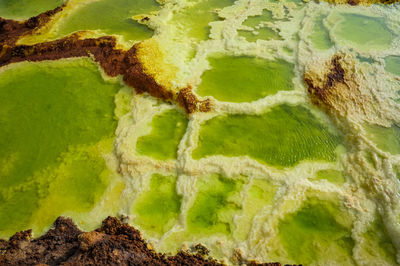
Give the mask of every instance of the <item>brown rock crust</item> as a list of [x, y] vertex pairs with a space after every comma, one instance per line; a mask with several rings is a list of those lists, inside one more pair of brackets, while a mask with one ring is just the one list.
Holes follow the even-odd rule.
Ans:
[[36, 30], [48, 23], [54, 15], [63, 10], [64, 5], [51, 10], [40, 14], [38, 16], [32, 17], [27, 20], [22, 22], [8, 19], [0, 18], [0, 45], [4, 45], [13, 46], [18, 40], [21, 37], [28, 34], [32, 34]]
[[206, 258], [206, 254], [195, 253], [191, 254], [182, 251], [174, 256], [167, 256], [149, 249], [149, 245], [143, 240], [139, 231], [128, 225], [113, 217], [106, 218], [103, 222], [101, 228], [91, 232], [83, 232], [77, 228], [70, 218], [59, 217], [54, 224], [54, 228], [49, 230], [46, 234], [36, 239], [31, 238], [31, 230], [24, 231], [17, 233], [7, 241], [0, 241], [0, 265], [114, 265], [222, 265], [212, 259]]
[[355, 70], [356, 64], [352, 57], [342, 53], [338, 53], [333, 56], [330, 61], [323, 64], [312, 65], [304, 74], [304, 81], [307, 86], [308, 93], [313, 104], [323, 109], [330, 115], [345, 118], [355, 117], [366, 119], [371, 114], [378, 114], [374, 110], [374, 95], [371, 95], [365, 86], [363, 91], [360, 82], [364, 82], [362, 76], [358, 76]]
[[[142, 93], [147, 92], [154, 97], [159, 98], [165, 100], [174, 100], [174, 95], [171, 91], [167, 90], [157, 83], [154, 78], [147, 74], [143, 69], [143, 67], [136, 55], [137, 45], [134, 45], [126, 54], [124, 61], [124, 68], [123, 79], [126, 84], [131, 87], [135, 88], [137, 93]], [[191, 111], [185, 110], [189, 113]]]
[[330, 69], [322, 80], [315, 80], [315, 76], [314, 73], [305, 73], [304, 80], [308, 87], [308, 92], [313, 103], [314, 104], [321, 107], [333, 108], [332, 98], [337, 98], [334, 96], [341, 93], [337, 91], [336, 85], [339, 84], [344, 83], [345, 70], [343, 68], [340, 62], [341, 58], [342, 59], [340, 55], [334, 55], [330, 63]]
[[193, 113], [197, 111], [204, 112], [209, 112], [211, 109], [211, 103], [210, 99], [208, 99], [201, 101], [194, 95], [191, 88], [187, 87], [180, 90], [178, 95], [177, 100], [180, 106], [184, 107], [185, 109], [189, 113]]
[[[19, 232], [12, 236], [8, 241], [0, 239], [0, 265], [120, 265], [206, 265], [213, 266], [222, 264], [210, 257], [208, 249], [200, 244], [195, 245], [190, 252], [181, 251], [173, 256], [168, 256], [164, 254], [155, 252], [143, 239], [140, 232], [131, 226], [114, 217], [109, 217], [104, 220], [100, 228], [90, 232], [83, 232], [74, 224], [70, 218], [58, 217], [52, 228], [44, 235], [36, 239], [32, 239], [32, 231], [28, 230]], [[255, 266], [259, 265], [266, 266], [281, 266], [279, 262], [269, 263], [258, 263], [254, 261], [249, 261], [243, 260], [241, 264]]]

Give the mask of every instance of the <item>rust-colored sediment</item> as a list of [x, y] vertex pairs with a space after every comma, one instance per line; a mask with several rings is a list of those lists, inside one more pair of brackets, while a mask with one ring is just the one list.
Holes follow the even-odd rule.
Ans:
[[344, 82], [344, 76], [345, 72], [343, 68], [340, 63], [341, 58], [339, 55], [335, 55], [332, 59], [330, 63], [330, 67], [329, 71], [322, 80], [316, 80], [314, 73], [306, 72], [304, 78], [304, 80], [308, 87], [308, 92], [310, 96], [311, 100], [315, 105], [325, 107], [332, 108], [332, 100], [338, 92], [337, 93], [336, 85]]
[[392, 98], [389, 91], [385, 90], [385, 83], [379, 83], [375, 79], [371, 79], [368, 73], [354, 56], [355, 55], [339, 52], [326, 62], [313, 61], [308, 64], [304, 76], [304, 81], [307, 86], [309, 96], [313, 104], [321, 108], [333, 118], [343, 121], [357, 121], [357, 123], [368, 123], [388, 127], [397, 119], [396, 114], [400, 111], [400, 107]]
[[124, 64], [125, 72], [123, 78], [124, 82], [129, 86], [133, 87], [139, 93], [147, 92], [151, 95], [158, 98], [165, 100], [174, 100], [174, 93], [164, 88], [156, 82], [154, 78], [144, 72], [143, 67], [136, 55], [137, 53], [137, 43], [127, 52], [124, 60]]
[[27, 20], [22, 22], [8, 19], [4, 19], [0, 17], [0, 45], [4, 45], [13, 46], [18, 40], [22, 36], [26, 35], [31, 34], [36, 30], [48, 23], [54, 15], [63, 10], [64, 5], [51, 10], [40, 14], [38, 16], [32, 17]]
[[144, 71], [143, 66], [137, 56], [137, 48], [139, 44], [135, 45], [127, 51], [116, 48], [117, 43], [115, 37], [111, 36], [96, 38], [81, 39], [79, 33], [73, 34], [61, 39], [53, 41], [40, 43], [33, 45], [16, 45], [17, 40], [25, 35], [30, 34], [50, 21], [52, 16], [63, 9], [60, 7], [22, 22], [7, 20], [0, 18], [0, 67], [13, 63], [24, 61], [32, 61], [57, 60], [62, 58], [83, 57], [88, 57], [93, 56], [95, 61], [100, 65], [106, 74], [113, 77], [122, 75], [125, 83], [129, 86], [134, 88], [137, 93], [142, 93], [146, 92], [155, 97], [167, 101], [176, 102], [190, 114], [197, 111], [204, 112], [210, 111], [211, 105], [209, 100], [201, 101], [187, 88], [181, 89], [177, 94], [157, 83], [155, 79]]
[[189, 87], [180, 90], [177, 99], [178, 103], [183, 107], [190, 113], [191, 113], [195, 112], [199, 110], [201, 112], [207, 112], [211, 110], [211, 103], [210, 99], [202, 100], [204, 101], [199, 101], [197, 97], [193, 94], [192, 89]]
[[49, 230], [46, 234], [36, 239], [31, 239], [31, 230], [24, 231], [17, 233], [9, 239], [9, 241], [0, 240], [0, 265], [75, 265], [222, 265], [211, 258], [204, 257], [206, 254], [179, 252], [176, 256], [169, 256], [153, 251], [150, 246], [143, 240], [139, 231], [128, 225], [113, 217], [109, 217], [103, 221], [101, 228], [90, 232], [83, 232], [77, 228], [70, 218], [59, 217], [54, 224], [54, 228]]
[[363, 95], [360, 90], [360, 86], [358, 83], [357, 79], [351, 69], [354, 69], [354, 62], [350, 59], [346, 59], [344, 54], [337, 54], [332, 57], [332, 59], [324, 65], [316, 65], [313, 70], [306, 71], [304, 75], [304, 80], [306, 84], [311, 101], [313, 104], [326, 110], [327, 113], [341, 116], [352, 115], [360, 115], [367, 116], [368, 102], [370, 102], [368, 95]]

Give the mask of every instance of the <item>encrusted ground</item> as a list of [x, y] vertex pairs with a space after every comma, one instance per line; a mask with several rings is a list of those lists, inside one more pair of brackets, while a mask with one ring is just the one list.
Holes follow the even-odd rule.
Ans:
[[[66, 105], [65, 114], [52, 102], [36, 106], [41, 101], [22, 90], [31, 88], [19, 73], [27, 73], [34, 79], [36, 70], [41, 73], [40, 82], [52, 88], [31, 87], [48, 99], [58, 89], [75, 109], [87, 111], [88, 120], [69, 127], [83, 136], [101, 131], [102, 124], [94, 122], [87, 128], [87, 121], [113, 120], [112, 134], [106, 132], [97, 139], [64, 147], [51, 163], [29, 175], [12, 179], [15, 164], [25, 171], [20, 160], [23, 149], [0, 153], [0, 216], [23, 217], [11, 227], [0, 221], [0, 236], [10, 236], [16, 231], [32, 227], [34, 235], [46, 234], [33, 239], [30, 231], [23, 231], [1, 242], [0, 264], [180, 264], [218, 264], [210, 257], [227, 264], [252, 264], [265, 261], [319, 265], [391, 265], [399, 263], [400, 171], [400, 71], [400, 24], [399, 5], [391, 1], [328, 1], [335, 4], [296, 1], [228, 0], [138, 2], [99, 0], [88, 1], [70, 0], [61, 6], [28, 19], [14, 10], [15, 18], [0, 19], [0, 83], [0, 125], [18, 128], [21, 140], [29, 131], [38, 138], [31, 141], [33, 159], [46, 153], [34, 144], [43, 138], [57, 139], [28, 121], [60, 128], [55, 133], [65, 144], [61, 123], [68, 125], [74, 115]], [[108, 88], [111, 93], [98, 103], [105, 107], [87, 105], [97, 97], [88, 93], [89, 100], [80, 98], [76, 91], [89, 87], [62, 70], [64, 65], [70, 69], [92, 69], [90, 83]], [[53, 228], [47, 231], [52, 215], [72, 216], [85, 233], [66, 218], [58, 218]], [[33, 113], [58, 113], [57, 119], [46, 124]], [[107, 218], [100, 229], [92, 230], [108, 215], [121, 215], [140, 232], [115, 218]], [[15, 133], [4, 130], [0, 144], [7, 148]], [[27, 115], [18, 113], [20, 106], [31, 106]], [[96, 167], [96, 179], [87, 174]], [[13, 123], [11, 114], [21, 120]], [[85, 188], [94, 189], [87, 196]], [[60, 208], [60, 214], [49, 213]], [[375, 5], [379, 2], [393, 5]]]

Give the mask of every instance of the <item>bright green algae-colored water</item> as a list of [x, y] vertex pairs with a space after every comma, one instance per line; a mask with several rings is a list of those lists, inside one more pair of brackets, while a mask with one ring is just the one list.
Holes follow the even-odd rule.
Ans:
[[0, 17], [11, 19], [23, 20], [39, 14], [46, 11], [51, 10], [63, 4], [63, 0], [0, 0]]
[[63, 20], [60, 26], [58, 34], [59, 37], [64, 36], [76, 31], [89, 30], [100, 30], [107, 34], [118, 34], [123, 36], [127, 40], [142, 40], [152, 37], [152, 31], [147, 27], [135, 21], [132, 17], [139, 14], [146, 14], [159, 8], [158, 3], [154, 0], [100, 0], [85, 5]]
[[324, 50], [328, 49], [332, 47], [332, 43], [330, 39], [328, 30], [325, 28], [323, 22], [324, 16], [319, 16], [321, 17], [316, 18], [313, 30], [309, 37], [315, 47], [315, 48], [319, 49]]
[[221, 175], [215, 174], [197, 178], [196, 185], [197, 192], [186, 214], [186, 226], [184, 231], [176, 231], [168, 235], [166, 241], [166, 245], [168, 249], [179, 250], [182, 242], [189, 241], [195, 241], [199, 238], [203, 238], [221, 236], [232, 239], [245, 240], [248, 238], [252, 225], [253, 218], [257, 215], [263, 214], [263, 211], [270, 207], [276, 193], [277, 187], [266, 180], [257, 178], [251, 178], [247, 176], [239, 176], [232, 178], [227, 178]]
[[[276, 40], [280, 40], [281, 38], [277, 32], [270, 28], [266, 27], [261, 24], [264, 22], [270, 22], [274, 19], [272, 19], [272, 14], [269, 10], [264, 10], [261, 16], [255, 16], [247, 18], [243, 23], [243, 25], [250, 27], [251, 27], [258, 33], [256, 34], [251, 31], [244, 30], [240, 30], [238, 31], [239, 35], [245, 37], [247, 41], [252, 42], [254, 42], [260, 39], [263, 40], [269, 40], [273, 39]], [[260, 27], [258, 28], [254, 28], [258, 26]]]
[[280, 105], [261, 115], [241, 115], [219, 116], [209, 120], [204, 123], [200, 132], [199, 145], [193, 152], [193, 157], [197, 159], [211, 155], [240, 156], [247, 155], [259, 161], [276, 166], [292, 166], [303, 160], [323, 160], [332, 161], [336, 159], [335, 149], [341, 142], [341, 137], [332, 133], [313, 115], [306, 108], [299, 106]]
[[234, 234], [235, 237], [241, 240], [246, 240], [248, 237], [252, 226], [252, 222], [255, 216], [262, 214], [265, 209], [269, 207], [271, 203], [272, 203], [276, 193], [277, 187], [273, 185], [267, 180], [259, 179], [254, 178], [251, 183], [247, 191], [247, 195], [243, 203], [243, 212], [241, 218], [237, 219], [237, 222]]
[[278, 33], [270, 28], [266, 27], [262, 27], [262, 28], [256, 30], [257, 34], [254, 33], [250, 31], [245, 31], [243, 30], [239, 31], [239, 36], [241, 36], [245, 37], [247, 41], [251, 42], [255, 42], [258, 40], [279, 40], [281, 39]]
[[[291, 213], [278, 213], [281, 204], [312, 183], [322, 189], [315, 194], [331, 189], [354, 196], [343, 184], [352, 177], [333, 169], [319, 170], [312, 176], [298, 176], [298, 188], [287, 189], [283, 183], [293, 185], [285, 175], [269, 181], [270, 176], [247, 176], [228, 178], [221, 175], [209, 175], [213, 166], [221, 166], [219, 161], [187, 163], [199, 164], [207, 174], [199, 176], [196, 168], [192, 176], [178, 176], [189, 179], [179, 183], [174, 162], [164, 160], [176, 160], [178, 146], [187, 129], [188, 119], [185, 114], [175, 109], [169, 109], [154, 116], [145, 129], [151, 128], [149, 133], [138, 138], [136, 146], [127, 151], [156, 159], [145, 158], [149, 171], [166, 167], [172, 174], [149, 174], [131, 194], [137, 198], [126, 206], [117, 202], [125, 185], [116, 187], [111, 198], [104, 194], [112, 182], [112, 172], [107, 168], [103, 155], [112, 151], [115, 126], [114, 111], [118, 118], [132, 111], [130, 87], [119, 96], [120, 103], [115, 110], [113, 100], [119, 86], [102, 80], [95, 65], [88, 60], [21, 65], [0, 75], [0, 128], [10, 128], [0, 134], [0, 147], [8, 147], [6, 151], [0, 151], [0, 237], [30, 227], [43, 229], [52, 223], [59, 214], [67, 214], [79, 222], [74, 213], [79, 212], [83, 218], [95, 205], [108, 210], [103, 204], [103, 200], [116, 201], [119, 209], [129, 210], [132, 224], [137, 227], [157, 245], [181, 248], [183, 243], [196, 244], [201, 240], [206, 242], [213, 255], [221, 251], [217, 258], [232, 256], [224, 251], [240, 246], [253, 253], [249, 257], [262, 256], [264, 241], [273, 238], [266, 246], [272, 250], [268, 255], [273, 257], [275, 248], [280, 249], [280, 260], [288, 259], [290, 263], [354, 265], [351, 255], [355, 244], [351, 238], [357, 234], [358, 227], [351, 228], [352, 218], [339, 208], [339, 203], [333, 203], [317, 198], [308, 198], [300, 208]], [[248, 156], [277, 168], [293, 166], [306, 159], [315, 163], [337, 160], [336, 148], [343, 142], [341, 135], [328, 127], [304, 106], [279, 105], [260, 115], [220, 115], [205, 122], [200, 128], [199, 145], [193, 152], [193, 158], [198, 159], [211, 155]], [[211, 70], [205, 71], [196, 93], [202, 96], [212, 96], [218, 100], [230, 102], [251, 102], [284, 90], [293, 90], [294, 65], [282, 60], [267, 60], [259, 58], [224, 56], [210, 56]], [[142, 40], [152, 36], [152, 30], [134, 21], [131, 16], [156, 10], [160, 7], [154, 0], [98, 0], [84, 5], [66, 17], [60, 19], [58, 37], [80, 30], [99, 30], [106, 34], [120, 34], [127, 40]], [[339, 43], [346, 40], [359, 48], [388, 48], [393, 36], [382, 19], [354, 14], [338, 14], [337, 26], [330, 36], [322, 21], [324, 17], [316, 11], [315, 23], [310, 35], [301, 36], [307, 39], [317, 54], [332, 47], [332, 41]], [[233, 4], [234, 0], [187, 0], [195, 4], [190, 8], [172, 12], [161, 24], [177, 24], [180, 33], [172, 36], [185, 43], [192, 39], [193, 55], [209, 39], [210, 29], [209, 22], [219, 20], [216, 10]], [[386, 225], [374, 214], [374, 222], [357, 243], [363, 251], [357, 259], [370, 255], [372, 262], [381, 258], [391, 265], [395, 264], [396, 251], [384, 229]], [[242, 23], [260, 33], [239, 30], [238, 34], [250, 42], [261, 40], [282, 40], [277, 32], [266, 26], [261, 22], [273, 22], [272, 13], [265, 10], [261, 16], [250, 17]], [[393, 154], [400, 154], [399, 128], [395, 126], [389, 128], [374, 128], [368, 131], [369, 136], [378, 147]], [[387, 56], [385, 67], [388, 72], [399, 75], [399, 56]], [[296, 45], [284, 51], [301, 65], [301, 48]], [[131, 182], [128, 176], [142, 168], [130, 165], [125, 182]], [[304, 169], [302, 164], [298, 169], [284, 169], [291, 175]], [[266, 43], [243, 44], [265, 48]], [[249, 52], [233, 48], [228, 45], [226, 49], [235, 52]], [[186, 191], [192, 184], [195, 190], [188, 196]], [[360, 62], [371, 63], [366, 54]], [[300, 41], [299, 35], [295, 34], [290, 40]], [[123, 165], [127, 162], [121, 157], [119, 162]], [[212, 116], [212, 112], [199, 117]], [[237, 6], [247, 1], [238, 1]], [[185, 155], [178, 164], [186, 160]], [[290, 13], [286, 7], [281, 10]]]
[[240, 203], [234, 200], [234, 196], [239, 192], [243, 184], [243, 181], [228, 179], [218, 175], [213, 175], [197, 181], [198, 192], [195, 200], [192, 206], [188, 211], [187, 216], [187, 221], [188, 231], [193, 234], [214, 234], [218, 233], [229, 234], [233, 229], [233, 217], [241, 208]]
[[387, 71], [399, 76], [400, 76], [400, 56], [387, 56], [385, 59], [385, 68]]
[[385, 22], [385, 19], [380, 17], [371, 17], [363, 15], [350, 13], [340, 14], [341, 20], [337, 26], [334, 30], [334, 34], [341, 38], [349, 41], [357, 45], [357, 46], [370, 49], [378, 47], [384, 48], [388, 48], [393, 40], [395, 36], [388, 27]]
[[372, 141], [381, 149], [392, 154], [400, 154], [400, 129], [398, 126], [394, 125], [392, 127], [386, 128], [381, 126], [375, 125], [369, 125], [367, 126], [366, 127], [367, 133], [369, 133], [369, 137], [371, 137]]
[[[109, 183], [109, 175], [102, 155], [111, 151], [116, 121], [114, 117], [114, 95], [121, 86], [103, 81], [96, 65], [89, 60], [62, 60], [53, 62], [33, 63], [22, 63], [1, 73], [0, 86], [0, 148], [0, 234], [5, 234], [28, 228], [32, 221], [41, 229], [51, 224], [57, 216], [66, 211], [88, 211], [97, 202]], [[39, 212], [46, 215], [41, 217], [33, 217]]]
[[325, 170], [321, 170], [317, 172], [314, 178], [317, 179], [322, 180], [324, 179], [332, 183], [341, 184], [345, 183], [346, 181], [346, 179], [342, 171], [340, 171], [332, 169], [327, 169]]
[[[313, 198], [307, 200], [297, 212], [291, 215], [286, 216], [279, 226], [279, 233], [284, 248], [292, 260], [304, 264], [308, 265], [314, 262], [328, 261], [331, 263], [338, 263], [342, 265], [349, 265], [354, 264], [352, 260], [352, 249], [354, 246], [354, 242], [351, 237], [351, 228], [347, 225], [341, 224], [338, 218], [344, 215], [338, 205]], [[341, 219], [349, 220], [349, 216]]]
[[272, 22], [273, 20], [272, 12], [268, 10], [263, 10], [262, 14], [258, 16], [252, 16], [247, 18], [247, 19], [241, 24], [249, 27], [253, 27], [259, 26], [264, 22]]
[[171, 20], [170, 23], [179, 25], [179, 29], [183, 31], [186, 34], [184, 35], [197, 41], [204, 40], [208, 39], [210, 32], [210, 28], [209, 23], [213, 21], [217, 21], [219, 18], [215, 10], [217, 9], [221, 9], [224, 7], [232, 5], [234, 1], [232, 0], [214, 0], [196, 1], [188, 1], [193, 4], [191, 7], [183, 9], [182, 11], [176, 13]]
[[365, 248], [364, 248], [371, 257], [380, 257], [383, 261], [383, 263], [387, 263], [389, 265], [397, 265], [396, 258], [396, 250], [388, 235], [385, 231], [385, 227], [382, 220], [379, 215], [376, 220], [372, 223], [370, 227], [367, 231], [364, 236], [366, 240], [365, 243]]
[[196, 91], [200, 96], [212, 96], [218, 100], [232, 102], [250, 102], [276, 93], [281, 90], [293, 90], [293, 84], [292, 80], [294, 76], [294, 72], [292, 64], [282, 60], [278, 60], [272, 61], [258, 58], [226, 56], [209, 57], [210, 64], [212, 69], [205, 72], [202, 76], [202, 81]]
[[138, 214], [134, 221], [138, 225], [151, 235], [152, 234], [160, 236], [169, 230], [170, 230], [177, 220], [180, 212], [181, 198], [176, 191], [176, 176], [166, 176], [155, 174], [151, 177], [149, 189], [140, 194], [136, 200], [133, 207], [133, 213]]
[[160, 160], [173, 159], [177, 159], [177, 151], [179, 143], [186, 131], [188, 120], [184, 114], [174, 109], [164, 111], [164, 112], [154, 117], [152, 123], [152, 130], [150, 134], [140, 137], [137, 142], [136, 146], [139, 154], [150, 156]]

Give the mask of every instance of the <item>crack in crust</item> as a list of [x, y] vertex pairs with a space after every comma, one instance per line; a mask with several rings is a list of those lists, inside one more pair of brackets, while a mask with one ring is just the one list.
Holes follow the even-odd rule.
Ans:
[[183, 88], [177, 93], [167, 89], [156, 81], [152, 76], [146, 73], [140, 60], [137, 56], [137, 51], [140, 43], [136, 44], [127, 51], [115, 48], [117, 45], [115, 37], [109, 36], [94, 38], [80, 39], [81, 33], [75, 33], [61, 39], [32, 45], [17, 45], [16, 43], [21, 36], [30, 34], [50, 21], [52, 16], [61, 11], [63, 7], [59, 7], [51, 11], [46, 12], [22, 22], [7, 20], [0, 18], [0, 67], [13, 63], [24, 61], [32, 61], [55, 60], [64, 58], [81, 57], [93, 57], [95, 61], [99, 64], [107, 75], [114, 77], [119, 75], [123, 75], [123, 81], [129, 86], [134, 88], [137, 93], [142, 93], [146, 92], [155, 97], [166, 101], [177, 102], [189, 114], [199, 111], [202, 112], [207, 112], [211, 110], [210, 100], [201, 101], [192, 93], [191, 89]]

